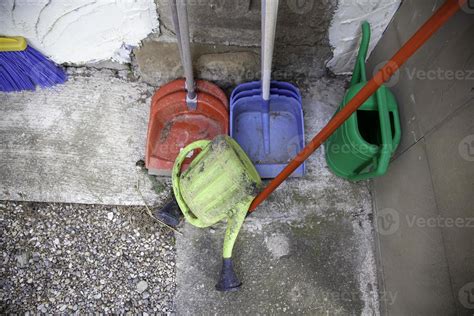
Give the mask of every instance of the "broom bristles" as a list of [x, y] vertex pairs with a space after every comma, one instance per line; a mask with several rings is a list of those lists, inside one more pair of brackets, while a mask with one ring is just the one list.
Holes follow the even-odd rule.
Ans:
[[37, 85], [43, 88], [63, 83], [67, 80], [67, 76], [64, 70], [35, 49], [28, 45], [25, 50], [21, 51], [4, 52], [0, 52], [0, 91], [9, 92], [27, 90], [35, 90]]

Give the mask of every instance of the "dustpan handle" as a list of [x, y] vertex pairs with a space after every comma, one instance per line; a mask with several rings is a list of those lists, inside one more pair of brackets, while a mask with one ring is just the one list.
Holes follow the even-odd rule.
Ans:
[[270, 88], [271, 74], [272, 62], [275, 38], [277, 17], [278, 11], [279, 0], [262, 0], [262, 45], [262, 93], [262, 98], [266, 101], [270, 99]]
[[177, 11], [179, 27], [179, 31], [181, 40], [181, 54], [184, 71], [186, 82], [187, 97], [186, 99], [188, 107], [192, 109], [196, 109], [197, 105], [197, 95], [195, 91], [195, 85], [194, 78], [190, 45], [189, 25], [188, 21], [187, 6], [187, 0], [174, 0], [177, 1]]

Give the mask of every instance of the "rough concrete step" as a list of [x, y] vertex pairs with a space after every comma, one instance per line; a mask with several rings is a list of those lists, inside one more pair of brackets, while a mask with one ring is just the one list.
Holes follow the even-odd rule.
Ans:
[[[154, 203], [167, 195], [164, 184], [169, 180], [153, 181], [135, 165], [144, 155], [150, 98], [155, 89], [145, 84], [133, 82], [116, 76], [114, 72], [105, 70], [99, 71], [79, 68], [77, 73], [71, 75], [67, 83], [51, 89], [0, 95], [0, 199], [52, 202], [90, 203], [105, 204], [133, 204]], [[135, 189], [138, 182], [144, 199]]]

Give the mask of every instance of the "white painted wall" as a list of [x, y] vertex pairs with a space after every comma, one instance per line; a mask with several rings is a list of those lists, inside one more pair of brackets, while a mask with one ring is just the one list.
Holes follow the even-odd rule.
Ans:
[[359, 48], [361, 32], [360, 27], [362, 21], [367, 20], [371, 25], [372, 34], [369, 49], [369, 55], [380, 39], [392, 18], [400, 6], [401, 0], [339, 0], [338, 7], [334, 15], [329, 32], [329, 37], [330, 43], [333, 48], [334, 56], [327, 64], [330, 70], [337, 74], [343, 74], [352, 73], [355, 61]]
[[58, 63], [71, 63], [80, 64], [102, 60], [112, 59], [122, 62], [128, 62], [131, 47], [136, 46], [151, 32], [158, 27], [158, 18], [155, 5], [153, 0], [11, 0], [0, 0], [0, 34], [10, 36], [18, 35], [26, 37], [31, 45], [38, 49]]

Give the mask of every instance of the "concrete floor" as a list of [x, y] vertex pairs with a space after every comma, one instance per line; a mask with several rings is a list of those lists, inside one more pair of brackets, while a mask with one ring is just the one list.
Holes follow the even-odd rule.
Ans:
[[[303, 178], [286, 181], [257, 211], [248, 218], [240, 235], [234, 252], [237, 273], [244, 284], [240, 292], [222, 294], [214, 290], [221, 262], [220, 256], [223, 231], [221, 225], [200, 231], [187, 224], [180, 228], [184, 235], [177, 235], [177, 294], [175, 301], [177, 314], [202, 314], [209, 313], [240, 314], [250, 313], [271, 314], [281, 313], [300, 314], [336, 314], [371, 315], [379, 313], [372, 221], [372, 202], [367, 183], [350, 183], [332, 175], [326, 166], [322, 150], [318, 150], [307, 162], [307, 175]], [[151, 179], [135, 166], [136, 161], [143, 158], [149, 102], [154, 89], [148, 85], [129, 80], [127, 71], [89, 70], [80, 69], [72, 74], [68, 83], [53, 90], [0, 95], [0, 199], [112, 204], [160, 204], [169, 194], [169, 179]], [[344, 78], [323, 78], [303, 91], [306, 130], [307, 139], [311, 138], [333, 114], [344, 93]], [[144, 200], [136, 190], [138, 180]]]
[[[225, 225], [218, 225], [209, 229], [197, 229], [186, 223], [183, 229], [183, 236], [177, 236], [177, 289], [176, 306], [178, 314], [188, 315], [211, 314], [253, 314], [356, 315], [377, 315], [379, 310], [372, 230], [372, 206], [368, 183], [350, 183], [332, 175], [327, 168], [322, 150], [318, 150], [307, 162], [307, 173], [304, 178], [288, 180], [247, 219], [239, 236], [234, 252], [235, 270], [243, 284], [240, 292], [222, 293], [213, 290], [221, 268], [221, 251]], [[328, 87], [329, 82], [323, 79], [303, 93], [304, 110], [307, 140], [320, 130], [333, 113], [341, 97], [334, 87], [342, 88], [342, 81], [330, 82], [334, 90]]]

